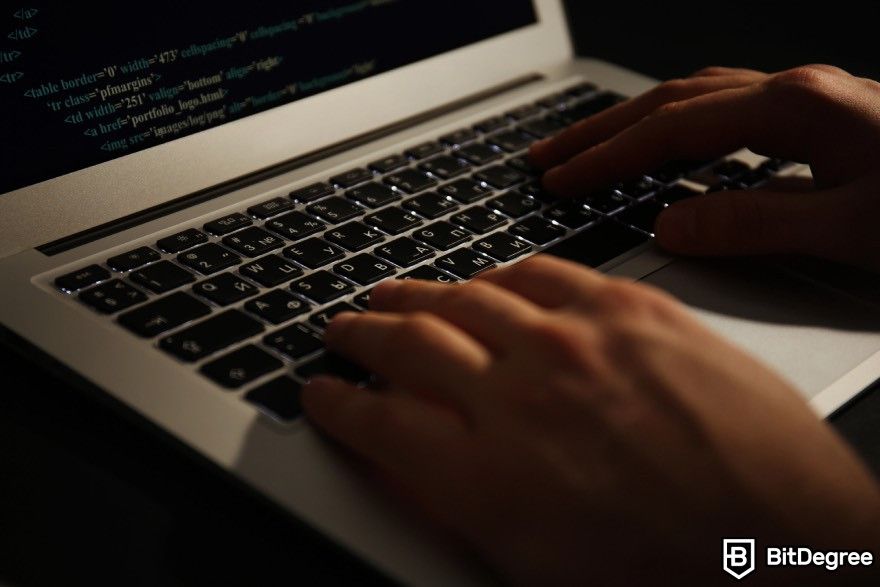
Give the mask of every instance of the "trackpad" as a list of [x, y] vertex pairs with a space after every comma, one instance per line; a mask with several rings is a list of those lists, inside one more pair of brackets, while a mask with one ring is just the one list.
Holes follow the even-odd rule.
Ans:
[[880, 310], [850, 297], [800, 279], [770, 265], [759, 262], [709, 262], [679, 260], [642, 279], [671, 293], [686, 303], [713, 329], [753, 354], [783, 374], [810, 398], [880, 350]]

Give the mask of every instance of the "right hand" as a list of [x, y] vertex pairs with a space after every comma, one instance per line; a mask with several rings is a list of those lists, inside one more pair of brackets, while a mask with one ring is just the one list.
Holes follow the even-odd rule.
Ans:
[[665, 82], [646, 93], [578, 123], [557, 136], [533, 145], [530, 155], [533, 164], [545, 169], [544, 184], [549, 191], [568, 198], [656, 169], [668, 160], [716, 158], [744, 147], [763, 155], [809, 163], [814, 179], [794, 189], [775, 189], [771, 186], [753, 190], [720, 192], [676, 203], [659, 216], [656, 228], [658, 243], [672, 252], [694, 255], [807, 254], [880, 271], [880, 238], [876, 224], [880, 214], [880, 84], [831, 66], [810, 65], [774, 74], [715, 67], [703, 70], [688, 78]]

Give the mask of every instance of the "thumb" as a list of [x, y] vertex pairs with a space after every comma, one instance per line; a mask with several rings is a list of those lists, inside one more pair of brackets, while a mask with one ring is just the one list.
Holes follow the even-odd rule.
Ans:
[[667, 208], [658, 218], [655, 230], [658, 242], [664, 248], [672, 252], [690, 255], [708, 255], [729, 256], [780, 253], [804, 253], [815, 249], [816, 239], [822, 239], [828, 227], [824, 212], [829, 206], [831, 199], [830, 194], [819, 192], [798, 193], [763, 190], [718, 192], [681, 201]]

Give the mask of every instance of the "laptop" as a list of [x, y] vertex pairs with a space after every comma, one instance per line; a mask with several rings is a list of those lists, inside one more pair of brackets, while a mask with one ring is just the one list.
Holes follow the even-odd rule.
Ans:
[[323, 352], [320, 332], [338, 310], [367, 308], [370, 288], [383, 279], [411, 278], [453, 283], [544, 251], [670, 290], [717, 332], [740, 344], [793, 381], [820, 415], [829, 415], [880, 374], [880, 314], [876, 301], [815, 271], [775, 261], [703, 262], [669, 258], [653, 245], [652, 222], [667, 204], [720, 187], [752, 187], [779, 175], [807, 175], [806, 167], [741, 151], [715, 161], [675, 161], [642, 177], [563, 203], [547, 195], [524, 155], [531, 143], [653, 86], [654, 80], [599, 60], [574, 58], [561, 3], [556, 0], [511, 0], [477, 3], [458, 0], [324, 1], [248, 9], [182, 9], [110, 7], [85, 15], [74, 5], [15, 10], [0, 56], [0, 95], [5, 113], [0, 182], [0, 317], [5, 340], [77, 375], [77, 381], [158, 429], [401, 583], [416, 585], [477, 585], [492, 579], [377, 492], [303, 419], [296, 399], [300, 384], [316, 373], [331, 372], [359, 382], [370, 378], [358, 366]]

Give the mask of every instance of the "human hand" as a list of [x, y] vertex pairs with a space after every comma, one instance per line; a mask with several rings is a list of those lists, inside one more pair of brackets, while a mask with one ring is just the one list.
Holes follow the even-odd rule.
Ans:
[[365, 461], [439, 525], [462, 539], [511, 583], [542, 585], [710, 584], [719, 579], [722, 536], [755, 536], [768, 543], [860, 548], [880, 546], [880, 495], [873, 480], [849, 450], [782, 379], [704, 328], [671, 298], [645, 285], [622, 281], [552, 257], [538, 256], [456, 286], [413, 281], [386, 281], [372, 291], [370, 313], [338, 315], [325, 333], [327, 347], [358, 362], [388, 382], [380, 391], [369, 391], [335, 379], [317, 378], [304, 388], [302, 402], [313, 424]]
[[880, 212], [880, 84], [827, 65], [810, 65], [771, 75], [748, 70], [711, 67], [686, 78], [665, 82], [648, 92], [580, 122], [555, 137], [534, 145], [530, 153], [533, 164], [545, 169], [544, 186], [560, 196], [572, 196], [656, 169], [668, 160], [715, 158], [745, 147], [760, 154], [809, 163], [815, 180], [797, 190], [768, 187], [753, 190], [721, 192], [676, 203], [659, 216], [656, 229], [658, 243], [671, 251], [691, 255], [733, 255], [779, 253], [804, 254], [880, 270], [880, 238], [875, 224]]

